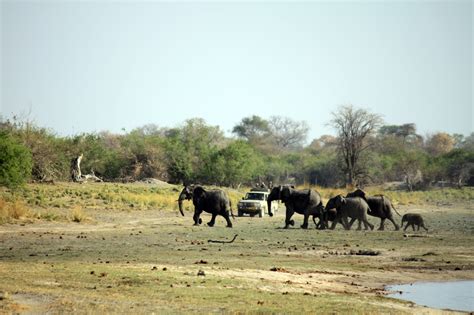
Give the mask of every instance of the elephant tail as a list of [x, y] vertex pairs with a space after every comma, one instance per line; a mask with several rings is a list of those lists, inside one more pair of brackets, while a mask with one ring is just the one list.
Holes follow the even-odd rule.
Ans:
[[[401, 215], [396, 209], [393, 204], [389, 201], [389, 203], [391, 207], [395, 212], [396, 214], [397, 212], [397, 215], [401, 216]], [[383, 200], [383, 195], [382, 198]]]
[[401, 218], [401, 215], [392, 204], [393, 211], [394, 210]]

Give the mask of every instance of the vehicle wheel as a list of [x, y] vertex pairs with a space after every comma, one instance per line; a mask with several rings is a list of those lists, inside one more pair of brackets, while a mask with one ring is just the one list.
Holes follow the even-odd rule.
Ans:
[[261, 218], [264, 217], [264, 209], [260, 209], [259, 213], [259, 217]]
[[238, 210], [238, 217], [242, 217], [243, 216], [243, 212], [240, 210]]

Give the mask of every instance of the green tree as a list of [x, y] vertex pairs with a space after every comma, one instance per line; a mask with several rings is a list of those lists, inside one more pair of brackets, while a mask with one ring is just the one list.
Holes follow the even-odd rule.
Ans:
[[11, 136], [4, 132], [0, 132], [0, 185], [13, 189], [23, 185], [31, 177], [32, 165], [32, 161], [31, 154], [27, 148], [11, 137]]
[[453, 182], [457, 184], [458, 188], [461, 188], [464, 183], [471, 178], [474, 177], [474, 151], [470, 151], [462, 149], [455, 149], [441, 157], [445, 172], [446, 176]]
[[213, 159], [209, 168], [209, 178], [213, 178], [218, 184], [236, 187], [243, 183], [249, 183], [254, 179], [260, 177], [263, 173], [263, 161], [259, 154], [257, 154], [253, 147], [244, 141], [239, 140], [230, 144], [226, 147], [218, 151]]
[[253, 142], [260, 138], [268, 136], [270, 130], [268, 121], [256, 115], [251, 116], [243, 118], [240, 123], [233, 128], [232, 132], [240, 138], [247, 139], [249, 142]]
[[219, 149], [225, 147], [226, 143], [223, 133], [218, 126], [209, 126], [203, 119], [197, 118], [185, 121], [185, 124], [181, 127], [171, 129], [166, 132], [165, 149], [165, 153], [169, 176], [171, 181], [176, 182], [209, 182], [209, 167], [214, 156]]
[[165, 158], [164, 139], [161, 135], [154, 133], [144, 134], [141, 129], [137, 129], [122, 137], [121, 142], [121, 146], [123, 158], [125, 161], [124, 175], [132, 178], [136, 180], [146, 178], [163, 178], [167, 176]]

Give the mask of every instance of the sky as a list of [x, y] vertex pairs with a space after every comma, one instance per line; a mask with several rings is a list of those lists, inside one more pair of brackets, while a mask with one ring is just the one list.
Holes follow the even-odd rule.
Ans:
[[163, 127], [177, 127], [187, 119], [201, 117], [210, 125], [217, 125], [230, 136], [232, 128], [245, 117], [256, 115], [266, 118], [276, 115], [307, 122], [311, 129], [307, 140], [335, 132], [328, 124], [338, 107], [349, 104], [382, 115], [386, 124], [416, 123], [420, 134], [439, 132], [470, 134], [473, 130], [473, 5], [471, 1], [354, 1], [342, 2], [304, 1], [171, 2], [66, 1], [1, 1], [1, 22], [0, 115], [5, 119], [15, 115], [33, 120], [40, 126], [50, 128], [61, 136], [100, 131], [123, 132], [151, 123]]

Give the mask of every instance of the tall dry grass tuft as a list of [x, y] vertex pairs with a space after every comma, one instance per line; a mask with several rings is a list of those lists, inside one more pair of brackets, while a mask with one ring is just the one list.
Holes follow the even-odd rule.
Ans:
[[71, 211], [69, 218], [72, 222], [76, 222], [79, 223], [88, 220], [88, 218], [81, 206], [75, 206]]
[[15, 220], [22, 219], [30, 216], [31, 214], [30, 210], [27, 207], [23, 201], [19, 200], [7, 201], [0, 198], [0, 223], [11, 222], [9, 221]]

